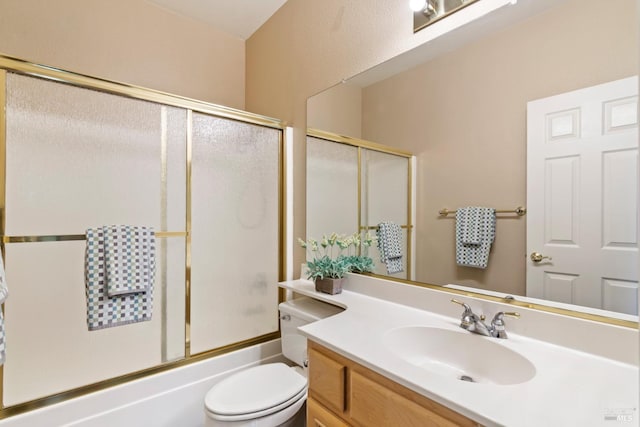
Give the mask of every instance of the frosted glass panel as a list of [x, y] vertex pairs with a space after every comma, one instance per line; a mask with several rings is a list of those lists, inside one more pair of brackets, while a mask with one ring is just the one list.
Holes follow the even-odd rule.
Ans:
[[358, 226], [358, 156], [356, 147], [328, 141], [308, 136], [307, 141], [307, 238], [320, 239], [322, 235], [334, 232], [341, 234], [351, 234], [357, 232]]
[[194, 113], [193, 120], [192, 221], [192, 252], [191, 347], [193, 354], [272, 332], [278, 331], [277, 298], [278, 264], [279, 255], [278, 242], [278, 179], [280, 130], [272, 129]]
[[[167, 108], [170, 118], [184, 117], [185, 111], [156, 104], [103, 93], [30, 77], [9, 74], [7, 82], [7, 193], [6, 234], [12, 235], [82, 234], [86, 228], [104, 224], [125, 224], [161, 227], [162, 166], [161, 162], [163, 131], [161, 120], [161, 108]], [[169, 193], [173, 227], [184, 230], [184, 139], [176, 133], [184, 131], [184, 126], [178, 131], [171, 122], [167, 127], [170, 170], [177, 183]]]
[[[84, 280], [84, 241], [71, 242], [8, 244], [6, 248], [6, 262], [7, 282], [10, 287], [10, 296], [5, 305], [5, 317], [7, 344], [6, 362], [4, 366], [4, 405], [12, 405], [160, 364], [162, 349], [162, 299], [156, 285], [154, 307], [151, 321], [143, 322], [89, 332], [87, 328]], [[177, 240], [170, 243], [170, 263], [184, 263], [183, 248]], [[185, 286], [171, 273], [171, 292], [180, 293]], [[159, 271], [166, 267], [160, 262], [157, 267]]]
[[[161, 292], [163, 327], [162, 362], [184, 358], [185, 351], [185, 239], [172, 237], [155, 240], [159, 248], [157, 253], [161, 258], [156, 276], [160, 285], [159, 292]], [[165, 154], [162, 155], [164, 168], [161, 189], [165, 194], [161, 196], [161, 228], [170, 231], [178, 231], [185, 230], [186, 206], [186, 141], [187, 117], [186, 110], [163, 106], [161, 126], [163, 130], [162, 135]]]
[[408, 159], [403, 157], [364, 149], [363, 154], [363, 163], [362, 167], [363, 179], [363, 205], [367, 207], [363, 211], [363, 224], [374, 225], [384, 221], [390, 221], [402, 225], [406, 224], [407, 220], [408, 198]]
[[184, 358], [185, 352], [185, 238], [164, 238], [155, 240], [158, 247], [158, 253], [156, 277], [155, 303], [160, 309], [160, 318], [156, 319], [160, 322], [161, 334], [160, 350], [162, 363]]
[[[362, 158], [362, 225], [374, 227], [383, 222], [392, 222], [402, 226], [407, 226], [408, 192], [408, 159], [403, 157], [385, 153], [363, 149]], [[407, 278], [407, 236], [406, 229], [403, 229], [402, 240], [404, 272], [392, 274], [393, 277]], [[380, 258], [377, 248], [373, 248], [371, 252], [376, 265], [374, 272], [378, 274], [389, 275], [384, 264], [380, 263]]]
[[[361, 232], [364, 237], [366, 230], [375, 235], [375, 227], [382, 222], [393, 222], [402, 226], [407, 226], [409, 163], [408, 158], [372, 150], [361, 147], [360, 170], [361, 176], [359, 192], [358, 187], [359, 160], [357, 147], [319, 138], [307, 136], [307, 238], [319, 238], [334, 231], [340, 234], [350, 234], [358, 231], [358, 214], [360, 217]], [[409, 269], [407, 244], [408, 238], [407, 229], [403, 228], [402, 239], [404, 272], [391, 274], [392, 277], [407, 278]], [[374, 246], [362, 254], [371, 256], [376, 265], [374, 273], [388, 275], [385, 264], [381, 263], [378, 249]], [[360, 206], [357, 205], [360, 196]]]
[[[109, 224], [149, 225], [158, 230], [185, 231], [186, 167], [186, 110], [94, 91], [30, 77], [9, 74], [7, 81], [7, 180], [6, 235], [84, 234], [85, 228]], [[11, 294], [5, 305], [7, 332], [7, 360], [4, 370], [4, 405], [11, 405], [158, 365], [163, 362], [184, 357], [185, 281], [185, 238], [157, 238], [157, 267], [154, 291], [154, 313], [151, 321], [89, 332], [87, 328], [84, 275], [84, 241], [35, 243], [7, 243], [6, 248], [6, 267]]]
[[[185, 230], [186, 206], [186, 148], [187, 114], [186, 110], [172, 107], [163, 106], [161, 112], [161, 136], [162, 140], [161, 145], [166, 153], [161, 155], [160, 161], [164, 166], [161, 177], [161, 191], [160, 210], [162, 229], [170, 231], [178, 231]], [[153, 177], [149, 177], [152, 182]], [[163, 190], [166, 194], [162, 195]], [[158, 211], [156, 207], [156, 215]]]

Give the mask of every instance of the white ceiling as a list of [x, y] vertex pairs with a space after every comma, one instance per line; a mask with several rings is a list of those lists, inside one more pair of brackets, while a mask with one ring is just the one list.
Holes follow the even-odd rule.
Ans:
[[147, 0], [156, 5], [179, 14], [202, 21], [222, 31], [246, 40], [286, 2], [286, 0]]

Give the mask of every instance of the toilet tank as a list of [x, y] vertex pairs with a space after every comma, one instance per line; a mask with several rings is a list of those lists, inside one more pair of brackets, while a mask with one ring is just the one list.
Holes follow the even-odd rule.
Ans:
[[284, 302], [279, 305], [282, 342], [282, 352], [285, 357], [300, 366], [304, 366], [307, 359], [307, 339], [296, 330], [299, 327], [327, 317], [334, 315], [343, 311], [343, 309], [308, 297], [303, 297]]

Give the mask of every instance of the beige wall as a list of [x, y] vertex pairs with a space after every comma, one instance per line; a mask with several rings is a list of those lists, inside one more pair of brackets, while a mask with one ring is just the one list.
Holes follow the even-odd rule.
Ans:
[[198, 21], [169, 12], [142, 0], [0, 0], [0, 53], [72, 71], [150, 88], [237, 108], [244, 109], [245, 49], [244, 41], [214, 29]]
[[[289, 0], [246, 44], [246, 62], [244, 42], [214, 30], [199, 22], [160, 9], [143, 0], [0, 0], [0, 52], [13, 56], [78, 72], [152, 88], [255, 112], [288, 120], [294, 127], [294, 157], [295, 163], [294, 198], [294, 237], [305, 235], [305, 157], [306, 99], [324, 89], [436, 36], [442, 28], [439, 23], [416, 34], [412, 32], [412, 16], [407, 10], [406, 0], [327, 0], [323, 1]], [[476, 51], [475, 55], [483, 58], [489, 63], [505, 55], [517, 55], [508, 44], [489, 52]], [[597, 41], [581, 44], [581, 49], [608, 54], [608, 47]], [[594, 29], [601, 23], [575, 19], [555, 25], [587, 25]], [[563, 74], [566, 80], [573, 80], [572, 73], [542, 66], [542, 72]], [[491, 81], [495, 85], [510, 81], [511, 76], [498, 73]], [[616, 24], [615, 10], [603, 14], [600, 18]], [[504, 129], [501, 134], [505, 140], [519, 137]], [[552, 46], [553, 41], [543, 36], [543, 40], [527, 40]], [[603, 77], [599, 72], [591, 72], [594, 81]], [[297, 249], [296, 258], [301, 261], [302, 251]], [[513, 188], [522, 188], [523, 184], [513, 183]], [[521, 113], [517, 120], [525, 120]]]
[[572, 0], [559, 7], [397, 76], [363, 90], [363, 138], [399, 147], [415, 153], [418, 159], [417, 194], [417, 219], [416, 276], [418, 280], [437, 284], [458, 283], [521, 295], [525, 294], [526, 219], [502, 218], [497, 220], [497, 234], [486, 271], [455, 266], [454, 218], [439, 219], [438, 211], [443, 208], [476, 205], [507, 209], [526, 204], [526, 101], [638, 74], [638, 32], [634, 0], [618, 0], [615, 7], [602, 14], [602, 3], [597, 0]]
[[341, 135], [357, 138], [361, 138], [362, 114], [362, 89], [357, 86], [343, 84], [339, 84], [330, 90], [323, 91], [317, 95], [310, 98], [307, 103], [307, 126], [311, 128], [328, 131]]
[[[406, 0], [290, 0], [246, 42], [247, 53], [246, 108], [250, 111], [286, 120], [293, 126], [294, 178], [293, 186], [294, 200], [294, 237], [305, 235], [306, 222], [305, 165], [306, 104], [307, 98], [339, 82], [344, 78], [355, 75], [396, 55], [417, 46], [448, 30], [455, 20], [445, 20], [413, 35], [413, 17]], [[294, 267], [297, 274], [305, 253], [296, 246]], [[467, 7], [459, 16], [467, 16], [484, 7]], [[500, 3], [494, 0], [487, 3]]]
[[[449, 54], [433, 62], [427, 76], [414, 76], [414, 83], [396, 85], [382, 96], [393, 98], [421, 94], [437, 101], [424, 104], [417, 102], [412, 116], [407, 109], [398, 111], [390, 117], [403, 125], [399, 128], [388, 126], [389, 122], [382, 119], [375, 130], [363, 130], [362, 138], [392, 145], [405, 140], [405, 148], [420, 154], [418, 181], [427, 184], [419, 198], [432, 202], [420, 202], [417, 215], [419, 221], [418, 278], [435, 269], [436, 274], [424, 279], [433, 282], [490, 283], [503, 292], [524, 293], [524, 221], [501, 219], [489, 270], [456, 269], [453, 257], [452, 223], [436, 219], [440, 208], [477, 204], [510, 207], [525, 203], [525, 103], [529, 100], [637, 73], [637, 31], [617, 30], [637, 27], [636, 0], [620, 0], [626, 6], [603, 15], [595, 0], [582, 1], [573, 0], [563, 7], [575, 10], [542, 23], [542, 17], [531, 19], [526, 30], [509, 30], [469, 46], [461, 53]], [[340, 81], [422, 42], [421, 33], [410, 34], [410, 15], [405, 12], [406, 1], [375, 2], [336, 0], [324, 2], [289, 1], [247, 44], [247, 106], [250, 110], [288, 120], [294, 124], [294, 155], [296, 164], [294, 188], [294, 235], [304, 236], [304, 136], [306, 98]], [[503, 160], [491, 176], [480, 181], [455, 172], [465, 169], [478, 176], [478, 165], [497, 156]], [[482, 107], [471, 107], [467, 97], [485, 101]], [[613, 29], [613, 36], [599, 37], [598, 29]], [[451, 140], [473, 142], [472, 146], [451, 145]], [[476, 162], [460, 157], [460, 152], [471, 153]], [[420, 138], [414, 138], [415, 126], [421, 129]], [[467, 191], [462, 189], [465, 181], [472, 182]], [[501, 108], [516, 102], [519, 108]], [[462, 126], [453, 114], [465, 118]], [[540, 33], [536, 36], [526, 35], [532, 29]], [[634, 54], [620, 55], [623, 50]], [[381, 116], [371, 116], [373, 122]]]

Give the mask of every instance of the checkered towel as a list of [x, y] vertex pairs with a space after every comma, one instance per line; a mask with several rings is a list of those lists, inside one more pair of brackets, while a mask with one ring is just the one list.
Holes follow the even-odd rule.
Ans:
[[104, 232], [105, 258], [107, 286], [107, 292], [109, 297], [131, 293], [148, 291], [153, 277], [151, 273], [151, 254], [155, 245], [155, 236], [152, 228], [122, 225], [103, 227]]
[[[107, 267], [106, 243], [109, 226], [86, 229], [85, 278], [87, 305], [87, 321], [89, 330], [94, 330], [144, 321], [151, 320], [153, 305], [153, 287], [155, 275], [155, 243], [149, 246], [148, 268], [149, 274], [149, 285], [146, 290], [109, 296], [107, 281], [108, 276]], [[127, 251], [123, 251], [123, 255], [130, 256]]]
[[456, 263], [460, 266], [479, 268], [483, 269], [487, 267], [490, 249], [495, 237], [496, 220], [495, 209], [491, 208], [475, 207], [466, 207], [457, 209], [456, 216]]
[[390, 222], [383, 222], [378, 225], [377, 234], [378, 247], [382, 261], [386, 264], [388, 274], [402, 273], [403, 269], [401, 239], [401, 227], [397, 224]]

